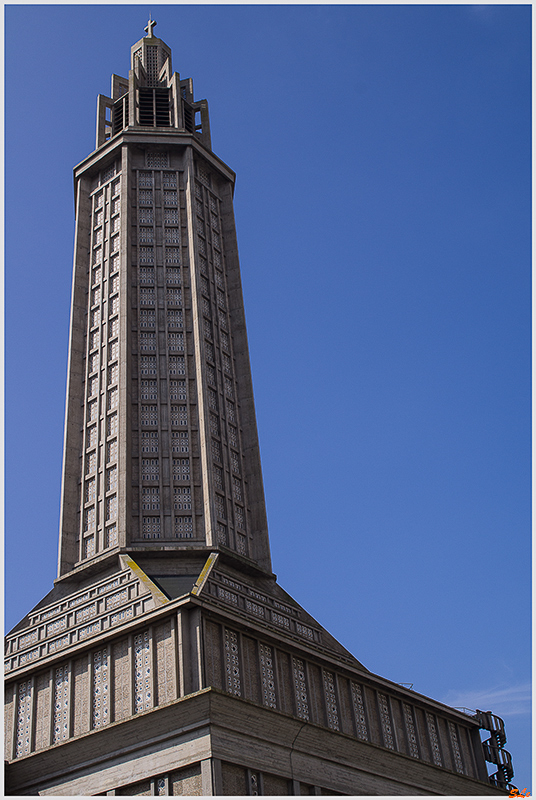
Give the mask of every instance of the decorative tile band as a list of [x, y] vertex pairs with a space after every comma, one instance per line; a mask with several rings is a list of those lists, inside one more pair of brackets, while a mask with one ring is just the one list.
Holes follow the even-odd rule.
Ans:
[[20, 654], [19, 661], [21, 665], [36, 658], [38, 658], [39, 654], [39, 647], [33, 650], [26, 653]]
[[93, 623], [80, 628], [78, 632], [79, 641], [89, 636], [95, 635], [101, 631], [101, 620], [97, 620], [97, 621]]
[[296, 622], [295, 626], [296, 628], [296, 632], [301, 635], [310, 640], [314, 640], [314, 634], [313, 630], [309, 627]]
[[113, 580], [112, 581], [98, 587], [98, 593], [101, 594], [106, 592], [118, 586], [120, 582], [120, 578], [117, 578]]
[[121, 591], [107, 597], [106, 600], [106, 608], [111, 609], [115, 608], [128, 602], [128, 595], [127, 588]]
[[67, 625], [66, 617], [63, 617], [46, 626], [46, 637], [52, 636], [66, 629]]
[[272, 611], [272, 621], [276, 624], [287, 629], [290, 629], [290, 620], [286, 617], [278, 613], [279, 612]]
[[[70, 643], [70, 639], [69, 634], [65, 636], [61, 637], [52, 641], [48, 645], [48, 651], [49, 653], [68, 646]], [[21, 663], [23, 657], [21, 655]]]
[[294, 614], [293, 613], [293, 610], [289, 607], [278, 602], [278, 601], [274, 600], [273, 603], [274, 607], [290, 615]]
[[74, 607], [80, 604], [86, 600], [89, 599], [90, 594], [89, 592], [85, 592], [85, 593], [76, 597], [69, 601], [68, 605], [70, 609], [71, 608]]
[[[6, 655], [14, 654], [18, 651], [22, 651], [39, 641], [45, 647], [42, 654], [38, 648], [28, 652], [21, 652], [18, 659], [6, 659], [6, 671], [10, 671], [47, 652], [54, 652], [85, 636], [97, 633], [102, 629], [99, 622], [95, 628], [78, 627], [98, 615], [98, 610], [94, 601], [84, 608], [76, 608], [91, 599], [95, 600], [97, 596], [108, 592], [121, 584], [134, 584], [130, 571], [124, 571], [119, 577], [76, 595], [60, 604], [47, 608], [30, 616], [31, 629], [24, 633], [6, 638]], [[105, 599], [107, 609], [113, 608], [129, 601], [128, 589], [126, 585], [124, 590]], [[39, 624], [60, 614], [64, 615], [39, 629]], [[67, 630], [74, 632], [71, 637], [65, 636], [51, 640], [55, 636]], [[130, 590], [133, 596], [131, 602], [135, 600], [138, 594], [134, 586], [134, 591]], [[77, 609], [75, 614], [65, 614], [72, 609]]]
[[36, 642], [38, 638], [38, 633], [36, 629], [28, 634], [20, 637], [18, 643], [18, 648], [22, 649]]
[[[256, 617], [263, 618], [268, 622], [283, 628], [292, 633], [311, 641], [318, 641], [318, 634], [309, 626], [299, 622], [294, 618], [299, 613], [273, 599], [259, 593], [253, 589], [230, 579], [220, 573], [214, 572], [211, 577], [210, 592], [224, 602], [235, 606]], [[294, 615], [292, 619], [280, 613], [276, 608]], [[237, 594], [222, 587], [221, 584], [235, 589], [241, 594]], [[253, 602], [249, 597], [260, 601], [260, 603]]]
[[[78, 624], [84, 622], [93, 617], [97, 615], [97, 611], [96, 602], [83, 608], [76, 612], [76, 623]], [[56, 622], [52, 624], [57, 624]]]
[[223, 587], [218, 587], [218, 594], [220, 598], [229, 603], [236, 605], [238, 604], [238, 596], [234, 593], [222, 588]]
[[265, 616], [265, 611], [264, 607], [247, 599], [245, 601], [245, 607], [247, 612], [254, 614], [259, 617], [264, 618]]
[[110, 625], [115, 625], [127, 619], [132, 618], [133, 614], [133, 609], [131, 607], [124, 610], [118, 612], [110, 616]]

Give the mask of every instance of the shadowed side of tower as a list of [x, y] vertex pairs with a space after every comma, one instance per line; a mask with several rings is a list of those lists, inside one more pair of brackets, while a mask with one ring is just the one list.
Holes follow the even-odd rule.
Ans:
[[[76, 225], [58, 576], [53, 589], [6, 637], [6, 753], [10, 793], [65, 795], [126, 794], [176, 795], [319, 794], [493, 794], [499, 792], [488, 781], [485, 757], [499, 766], [493, 781], [505, 789], [512, 774], [501, 721], [491, 715], [461, 713], [369, 672], [277, 584], [271, 564], [232, 201], [235, 174], [212, 152], [207, 101], [194, 101], [193, 82], [172, 71], [170, 47], [154, 35], [151, 19], [144, 37], [132, 47], [129, 78], [113, 75], [110, 97], [98, 96], [96, 150], [75, 168]], [[492, 738], [483, 749], [478, 730], [487, 726]]]

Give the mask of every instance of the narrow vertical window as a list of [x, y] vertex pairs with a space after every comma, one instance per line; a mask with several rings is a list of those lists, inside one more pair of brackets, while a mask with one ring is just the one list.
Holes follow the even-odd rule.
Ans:
[[352, 701], [356, 723], [357, 737], [364, 740], [368, 740], [368, 734], [364, 703], [361, 686], [351, 681], [351, 687]]
[[324, 691], [326, 704], [328, 727], [334, 730], [340, 730], [339, 719], [335, 686], [335, 678], [334, 673], [324, 670], [323, 675]]
[[238, 642], [238, 635], [233, 631], [225, 628], [225, 657], [226, 687], [228, 692], [237, 696], [241, 696], [241, 683]]
[[20, 757], [29, 754], [30, 750], [31, 720], [32, 694], [32, 682], [30, 678], [29, 680], [19, 683], [17, 697], [16, 737], [15, 752], [16, 757]]
[[394, 751], [395, 747], [393, 736], [393, 727], [389, 705], [387, 696], [381, 693], [378, 693], [378, 701], [381, 725], [384, 743], [384, 746]]
[[307, 721], [309, 720], [309, 712], [308, 695], [305, 674], [305, 668], [303, 660], [293, 657], [292, 661], [293, 667], [294, 682], [297, 716]]
[[108, 682], [108, 651], [104, 648], [93, 653], [93, 702], [92, 713], [93, 727], [98, 728], [108, 723], [108, 693], [109, 689]]
[[54, 701], [53, 724], [53, 744], [67, 738], [69, 734], [68, 726], [69, 718], [69, 670], [66, 664], [55, 669], [54, 678]]
[[263, 700], [264, 705], [271, 708], [277, 708], [275, 688], [275, 680], [272, 648], [263, 644], [259, 644], [259, 656], [261, 672], [261, 677]]
[[149, 632], [145, 631], [144, 633], [134, 636], [134, 708], [136, 713], [152, 707], [151, 680], [150, 645]]

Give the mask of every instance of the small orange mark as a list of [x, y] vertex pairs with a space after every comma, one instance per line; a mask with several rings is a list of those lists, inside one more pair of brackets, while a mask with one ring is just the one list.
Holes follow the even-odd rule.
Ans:
[[509, 798], [520, 797], [531, 797], [531, 795], [527, 788], [525, 788], [520, 792], [517, 788], [512, 788], [509, 794]]

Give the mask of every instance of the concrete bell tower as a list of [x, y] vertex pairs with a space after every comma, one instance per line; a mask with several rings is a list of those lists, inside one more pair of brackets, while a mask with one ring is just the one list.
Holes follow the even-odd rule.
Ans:
[[[58, 576], [50, 593], [8, 634], [6, 642], [6, 728], [8, 795], [217, 795], [390, 794], [502, 795], [513, 775], [501, 720], [490, 713], [452, 709], [370, 672], [279, 586], [272, 571], [233, 211], [234, 172], [212, 152], [207, 101], [195, 101], [192, 81], [172, 72], [171, 49], [154, 34], [155, 21], [149, 20], [145, 36], [132, 47], [129, 78], [112, 75], [110, 96], [97, 97], [96, 149], [74, 168], [76, 221]], [[498, 767], [489, 781], [486, 759]], [[482, 745], [480, 728], [489, 730], [490, 738]]]
[[179, 554], [201, 557], [220, 547], [270, 573], [271, 564], [232, 207], [234, 174], [210, 152], [207, 101], [194, 102], [192, 81], [171, 72], [171, 50], [152, 34], [155, 23], [150, 20], [146, 36], [132, 47], [129, 81], [113, 74], [111, 97], [98, 96], [97, 151], [74, 170], [77, 189], [77, 233], [60, 549], [59, 576], [82, 571], [116, 551]]

